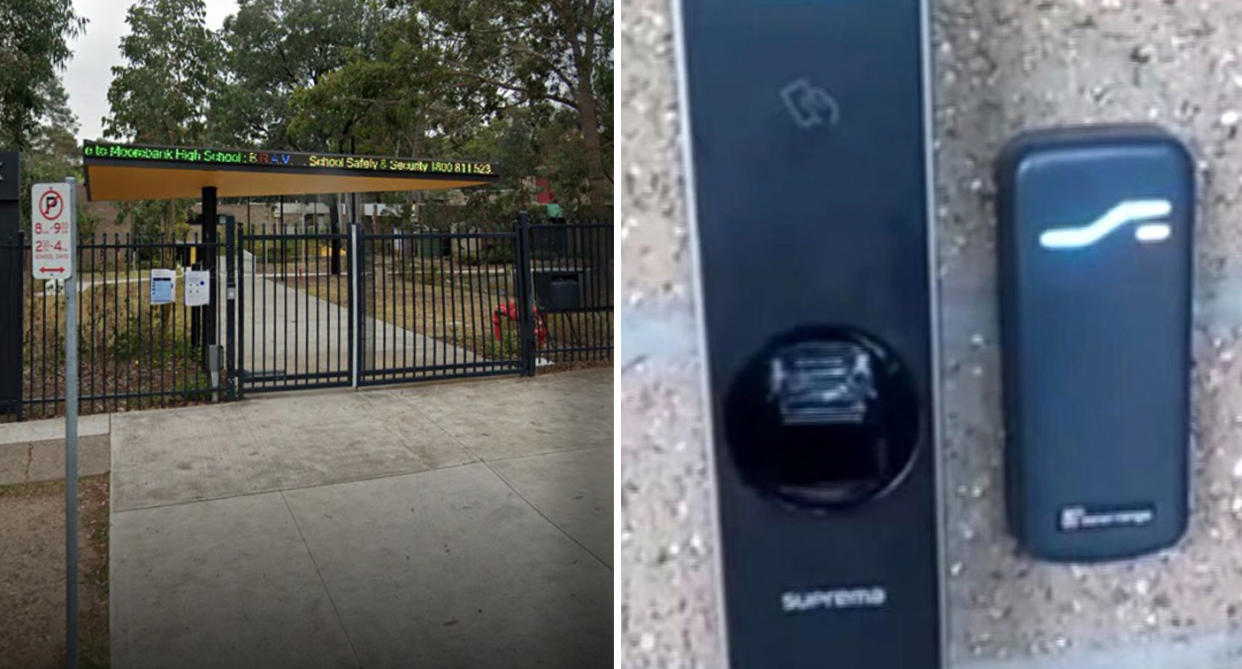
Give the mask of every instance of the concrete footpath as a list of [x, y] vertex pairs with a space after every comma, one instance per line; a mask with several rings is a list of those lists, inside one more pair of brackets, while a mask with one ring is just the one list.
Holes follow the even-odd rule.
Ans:
[[111, 616], [113, 667], [602, 667], [612, 664], [612, 369], [600, 369], [520, 379], [496, 379], [367, 391], [301, 392], [226, 404], [112, 415]]
[[[22, 484], [65, 479], [65, 418], [24, 422], [0, 423], [0, 485]], [[103, 474], [110, 470], [110, 415], [105, 415], [80, 416], [78, 430], [79, 459], [77, 468], [82, 476]]]

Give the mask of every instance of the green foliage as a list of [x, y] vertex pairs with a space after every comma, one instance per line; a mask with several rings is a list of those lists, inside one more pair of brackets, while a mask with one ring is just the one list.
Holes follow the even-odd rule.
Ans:
[[[79, 147], [73, 135], [78, 126], [66, 106], [62, 111], [67, 118], [62, 117], [38, 127], [33, 135], [29, 150], [21, 153], [21, 182], [23, 187], [19, 189], [20, 203], [19, 207], [23, 230], [29, 226], [30, 204], [30, 184], [49, 182], [59, 182], [70, 176], [81, 178], [81, 171], [78, 164]], [[84, 202], [80, 199], [78, 205], [79, 236], [89, 236], [97, 217], [85, 214]], [[67, 99], [62, 97], [57, 105], [67, 105]]]
[[[541, 168], [538, 173], [547, 179], [552, 190], [568, 219], [575, 220], [605, 221], [611, 219], [608, 211], [602, 212], [592, 204], [592, 164], [582, 136], [578, 133], [573, 117], [561, 110], [539, 129], [539, 141], [541, 148]], [[609, 165], [607, 174], [611, 174], [611, 148], [601, 158]], [[611, 192], [611, 179], [607, 188]]]
[[180, 233], [184, 234], [188, 229], [183, 224], [191, 217], [194, 204], [193, 200], [153, 200], [151, 201], [129, 201], [117, 203], [117, 224], [130, 221], [132, 237], [140, 243], [149, 244], [164, 242]]
[[492, 264], [509, 264], [514, 262], [514, 249], [512, 244], [508, 243], [494, 244], [484, 246], [476, 253], [460, 255], [457, 259], [458, 264], [473, 266]]
[[258, 262], [270, 263], [302, 260], [303, 244], [301, 240], [291, 239], [281, 240], [263, 240], [255, 242], [253, 248], [249, 248]]
[[123, 360], [146, 359], [174, 359], [188, 355], [188, 359], [195, 360], [200, 350], [190, 345], [188, 331], [183, 324], [173, 327], [175, 305], [139, 305], [134, 307], [146, 311], [140, 316], [135, 312], [129, 314], [120, 328], [108, 333], [106, 345], [116, 359]]
[[[86, 20], [75, 17], [68, 2], [26, 1], [0, 4], [0, 26], [15, 26], [12, 31], [0, 30], [0, 93], [0, 148], [21, 149], [21, 181], [19, 210], [24, 230], [29, 226], [30, 184], [58, 181], [70, 176], [82, 177], [78, 168], [79, 147], [74, 136], [79, 126], [68, 104], [68, 96], [55, 72], [70, 54], [65, 44], [66, 37], [80, 34]], [[79, 234], [90, 236], [96, 217], [84, 215], [84, 208], [79, 204]], [[10, 58], [23, 55], [10, 49], [27, 49], [25, 63], [19, 64]], [[29, 76], [33, 72], [45, 73], [47, 78], [31, 83]]]
[[508, 221], [531, 203], [536, 187], [533, 176], [546, 176], [570, 218], [609, 219], [612, 193], [612, 2], [588, 0], [551, 4], [532, 1], [437, 0], [421, 2], [392, 2], [393, 10], [381, 10], [364, 3], [359, 13], [371, 12], [379, 27], [377, 40], [362, 40], [339, 68], [295, 89], [288, 99], [291, 112], [287, 135], [295, 144], [348, 149], [352, 145], [358, 152], [490, 159], [502, 164], [502, 179], [495, 189], [472, 189], [451, 195], [407, 200], [404, 204], [414, 220], [438, 228], [455, 221]]
[[86, 20], [76, 15], [72, 0], [4, 0], [0, 5], [0, 125], [0, 147], [23, 150], [31, 146], [42, 123], [47, 122], [54, 126], [65, 127], [68, 110], [58, 73], [72, 55], [68, 42], [84, 32]]
[[442, 285], [444, 278], [444, 273], [439, 264], [423, 262], [412, 266], [408, 275], [413, 277], [423, 285], [432, 286]]
[[[200, 371], [179, 382], [176, 390], [180, 391], [179, 395], [182, 400], [188, 403], [202, 400], [212, 389], [211, 377], [206, 373]], [[197, 355], [197, 349], [195, 351]]]
[[520, 354], [520, 336], [518, 322], [502, 318], [501, 327], [501, 338], [497, 339], [489, 333], [486, 357], [497, 360], [517, 358]]
[[[219, 82], [223, 50], [216, 37], [205, 25], [205, 8], [203, 0], [139, 0], [128, 9], [126, 20], [131, 32], [121, 39], [120, 49], [126, 64], [112, 68], [113, 79], [107, 93], [111, 112], [103, 119], [105, 137], [152, 144], [191, 145], [204, 140], [209, 99]], [[131, 221], [133, 234], [139, 241], [150, 242], [172, 235], [190, 215], [192, 201], [128, 201], [119, 207], [119, 217]]]
[[[509, 223], [523, 209], [542, 217], [542, 208], [533, 204], [537, 177], [545, 177], [569, 219], [607, 220], [612, 212], [612, 0], [505, 0], [240, 0], [238, 10], [215, 35], [204, 27], [203, 0], [138, 0], [126, 17], [132, 32], [120, 42], [126, 65], [114, 69], [105, 128], [108, 136], [162, 144], [210, 143], [223, 146], [485, 159], [501, 163], [502, 178], [496, 186], [443, 193], [382, 194], [377, 198], [400, 208], [403, 228], [418, 224], [440, 230], [455, 223]], [[141, 238], [168, 232], [188, 215], [188, 203], [157, 207], [134, 202], [121, 208]]]
[[347, 137], [356, 140], [359, 134], [363, 134], [364, 146], [371, 145], [377, 124], [382, 122], [382, 108], [373, 101], [391, 93], [390, 84], [396, 72], [389, 63], [365, 60], [356, 60], [333, 72], [325, 74], [316, 85], [297, 89], [290, 98], [290, 106], [294, 113], [289, 123], [288, 134], [294, 142], [304, 145], [346, 149], [342, 141]]
[[[555, 147], [560, 150], [577, 148], [583, 157], [580, 174], [564, 175], [571, 182], [584, 177], [591, 196], [583, 214], [604, 221], [609, 215], [612, 192], [612, 28], [613, 6], [611, 0], [568, 0], [552, 3], [535, 0], [417, 0], [405, 0], [405, 19], [412, 48], [423, 51], [427, 57], [410, 61], [425, 69], [424, 81], [455, 90], [458, 102], [484, 108], [493, 120], [518, 107], [534, 108], [545, 103], [569, 111], [580, 143]], [[559, 175], [555, 179], [564, 183], [568, 180]]]
[[213, 136], [226, 143], [274, 148], [329, 149], [329, 141], [346, 135], [340, 126], [298, 137], [291, 136], [288, 127], [294, 114], [291, 98], [296, 91], [317, 87], [325, 77], [345, 66], [351, 56], [369, 56], [375, 26], [383, 23], [379, 4], [371, 0], [251, 0], [241, 2], [238, 13], [226, 18], [219, 38], [230, 47], [225, 58], [225, 78], [212, 100], [210, 116]]
[[104, 119], [104, 135], [110, 138], [127, 138], [139, 142], [179, 145], [198, 143], [204, 135], [208, 99], [219, 80], [223, 51], [215, 36], [205, 25], [205, 8], [203, 0], [139, 0], [128, 9], [126, 20], [131, 32], [121, 39], [120, 50], [127, 64], [112, 68], [113, 79], [107, 94], [111, 112]]

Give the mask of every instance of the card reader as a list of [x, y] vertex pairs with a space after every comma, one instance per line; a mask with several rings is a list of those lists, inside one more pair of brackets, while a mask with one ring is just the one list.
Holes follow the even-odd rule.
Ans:
[[1095, 561], [1133, 557], [1174, 544], [1186, 529], [1189, 503], [1189, 448], [1192, 281], [1195, 198], [1194, 160], [1180, 141], [1158, 127], [1135, 125], [1081, 127], [1030, 132], [1015, 139], [997, 160], [999, 276], [1006, 442], [1005, 467], [1009, 526], [1021, 545], [1033, 556], [1053, 561]]

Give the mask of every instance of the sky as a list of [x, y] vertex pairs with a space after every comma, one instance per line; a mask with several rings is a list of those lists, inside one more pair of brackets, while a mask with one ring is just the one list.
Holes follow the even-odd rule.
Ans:
[[[81, 126], [78, 135], [79, 139], [102, 139], [102, 119], [108, 112], [107, 91], [112, 79], [111, 67], [122, 64], [119, 48], [121, 37], [129, 32], [125, 19], [126, 10], [133, 3], [115, 0], [73, 0], [77, 15], [89, 18], [85, 33], [71, 42], [74, 56], [61, 76], [69, 96], [69, 103]], [[224, 18], [237, 10], [237, 0], [205, 0], [207, 26], [216, 31], [222, 26]]]

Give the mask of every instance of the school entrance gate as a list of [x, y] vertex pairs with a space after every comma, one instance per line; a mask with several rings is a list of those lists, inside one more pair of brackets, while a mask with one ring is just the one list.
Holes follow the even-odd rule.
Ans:
[[[253, 392], [410, 382], [425, 379], [535, 373], [536, 367], [612, 359], [612, 227], [609, 223], [537, 224], [524, 219], [498, 224], [469, 224], [445, 230], [385, 224], [380, 216], [293, 198], [309, 192], [349, 193], [467, 187], [495, 182], [498, 168], [488, 163], [98, 144], [84, 146], [87, 189], [92, 201], [202, 197], [201, 230], [174, 239], [107, 235], [79, 240], [82, 413], [239, 398]], [[61, 368], [64, 296], [60, 285], [25, 278], [18, 288], [0, 292], [0, 308], [15, 305], [24, 339], [20, 396], [0, 397], [0, 413], [19, 418], [55, 416], [63, 407]], [[152, 305], [149, 295], [152, 269], [172, 269], [176, 283], [208, 277], [209, 306], [186, 306], [184, 300]], [[29, 263], [29, 240], [0, 234], [0, 262]], [[255, 198], [268, 196], [279, 200], [246, 204], [244, 216], [219, 214], [218, 198]]]

